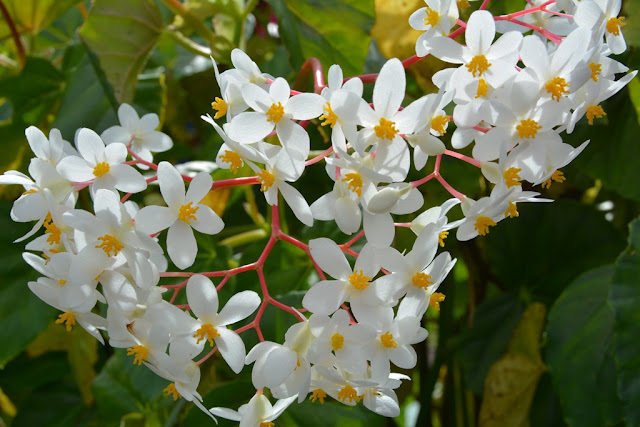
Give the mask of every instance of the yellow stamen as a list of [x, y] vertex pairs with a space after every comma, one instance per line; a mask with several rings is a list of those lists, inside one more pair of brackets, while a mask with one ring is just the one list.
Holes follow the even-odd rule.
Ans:
[[276, 424], [273, 422], [261, 422], [259, 426], [260, 427], [272, 427]]
[[506, 170], [505, 170], [503, 175], [507, 186], [508, 187], [518, 186], [522, 183], [520, 183], [521, 178], [519, 177], [519, 173], [521, 169], [513, 167], [510, 168]]
[[61, 232], [59, 228], [54, 224], [50, 213], [48, 213], [43, 224], [45, 228], [45, 234], [51, 234], [47, 238], [47, 242], [50, 244], [60, 244], [60, 240]]
[[537, 134], [538, 130], [542, 128], [535, 120], [529, 119], [525, 119], [520, 122], [516, 129], [520, 138], [534, 138]]
[[207, 337], [207, 340], [210, 346], [213, 346], [213, 339], [220, 336], [215, 327], [211, 324], [207, 323], [202, 325], [196, 332], [193, 336], [194, 338], [198, 338], [196, 343], [197, 345], [201, 341]]
[[446, 246], [444, 241], [448, 236], [449, 232], [447, 231], [443, 231], [439, 233], [439, 245], [442, 247]]
[[393, 340], [394, 336], [388, 331], [384, 334], [380, 336], [380, 340], [384, 347], [389, 348], [397, 348], [398, 346], [397, 341]]
[[58, 281], [58, 285], [62, 287], [63, 286], [65, 285], [67, 281], [63, 279], [59, 279]]
[[124, 247], [119, 241], [116, 237], [107, 234], [98, 238], [99, 241], [103, 242], [95, 246], [96, 248], [101, 249], [107, 254], [107, 256], [111, 257], [111, 251], [115, 257]]
[[336, 333], [332, 335], [331, 339], [331, 343], [333, 351], [337, 351], [343, 348], [344, 342], [344, 336], [339, 333]]
[[412, 278], [413, 287], [414, 286], [420, 288], [426, 289], [429, 285], [435, 283], [429, 279], [433, 278], [428, 274], [422, 272], [420, 273], [416, 273]]
[[563, 77], [555, 77], [550, 80], [545, 84], [545, 88], [548, 93], [551, 94], [551, 98], [559, 101], [562, 95], [570, 93], [567, 88], [571, 87], [570, 86]]
[[133, 364], [143, 365], [142, 364], [143, 361], [148, 359], [148, 350], [145, 346], [141, 345], [138, 345], [127, 348], [127, 355], [129, 356], [133, 355], [134, 357]]
[[274, 175], [269, 172], [266, 170], [261, 170], [257, 175], [259, 178], [260, 183], [261, 181], [261, 186], [260, 190], [265, 193], [273, 184], [275, 179]]
[[343, 177], [341, 181], [348, 182], [348, 188], [361, 197], [362, 185], [362, 180], [361, 176], [357, 173], [353, 172], [354, 173], [347, 173], [344, 178]]
[[192, 220], [196, 219], [195, 213], [198, 211], [199, 207], [192, 207], [193, 202], [189, 202], [189, 203], [182, 205], [179, 210], [178, 218], [189, 225]]
[[549, 189], [553, 181], [560, 183], [563, 183], [566, 179], [561, 171], [555, 171], [549, 179], [542, 184], [542, 187], [545, 188]]
[[349, 385], [347, 385], [341, 389], [338, 393], [338, 400], [339, 400], [345, 403], [347, 399], [351, 401], [359, 402], [362, 399], [357, 394], [356, 390], [352, 387]]
[[35, 189], [31, 189], [27, 191], [22, 193], [23, 197], [25, 195], [33, 194], [38, 192], [39, 191]]
[[324, 400], [327, 396], [325, 392], [321, 389], [318, 389], [314, 390], [309, 398], [314, 404], [318, 399], [322, 405], [323, 403], [324, 405]]
[[76, 324], [75, 318], [72, 312], [66, 312], [64, 313], [59, 315], [58, 318], [55, 322], [56, 324], [60, 324], [64, 323], [68, 332], [72, 330], [72, 326]]
[[519, 216], [519, 211], [518, 213], [516, 205], [513, 201], [509, 201], [509, 205], [506, 211], [505, 212], [505, 218], [508, 217], [514, 218]]
[[623, 22], [625, 19], [625, 17], [621, 17], [617, 18], [613, 17], [615, 18], [611, 18], [607, 21], [606, 28], [607, 32], [608, 32], [616, 36], [619, 36], [621, 27], [625, 26], [627, 24]]
[[440, 311], [440, 308], [439, 303], [445, 300], [445, 295], [441, 293], [437, 292], [435, 292], [430, 296], [429, 305], [429, 306], [433, 307], [438, 311]]
[[601, 64], [597, 64], [592, 62], [593, 63], [588, 64], [588, 66], [591, 70], [592, 71], [591, 75], [591, 79], [596, 82], [600, 79], [598, 77], [601, 73]]
[[276, 104], [272, 104], [269, 108], [266, 113], [268, 122], [269, 121], [277, 124], [282, 118], [284, 114], [284, 109], [281, 103], [279, 102]]
[[378, 125], [374, 127], [375, 134], [380, 138], [389, 140], [393, 140], [396, 135], [399, 131], [395, 127], [395, 122], [388, 120], [384, 118], [380, 118]]
[[323, 126], [330, 125], [332, 129], [335, 125], [338, 119], [338, 117], [332, 110], [329, 102], [327, 102], [325, 108], [326, 114], [321, 115], [319, 118], [322, 121], [321, 126]]
[[474, 227], [476, 231], [477, 231], [479, 235], [483, 236], [489, 233], [489, 228], [490, 226], [494, 226], [497, 224], [491, 218], [484, 216], [479, 216], [477, 219]]
[[488, 87], [487, 83], [485, 79], [480, 79], [478, 83], [477, 93], [475, 98], [484, 97], [486, 97], [488, 93]]
[[222, 161], [230, 164], [229, 168], [232, 173], [236, 174], [239, 168], [241, 168], [243, 163], [240, 155], [232, 151], [225, 150], [224, 154], [219, 156]]
[[359, 290], [363, 290], [367, 288], [370, 284], [371, 278], [363, 275], [363, 270], [358, 270], [348, 276], [350, 282], [355, 288]]
[[170, 383], [163, 391], [167, 396], [169, 395], [173, 395], [173, 400], [176, 401], [177, 399], [182, 397], [175, 387], [175, 383]]
[[216, 97], [214, 102], [211, 103], [211, 105], [212, 109], [216, 110], [216, 112], [214, 116], [214, 119], [218, 119], [223, 116], [226, 115], [228, 109], [228, 105], [222, 98], [218, 97]]
[[587, 108], [586, 115], [588, 122], [589, 125], [593, 125], [594, 118], [598, 118], [598, 119], [602, 118], [607, 115], [606, 114], [602, 107], [599, 105], [595, 105], [597, 106], [591, 106]]
[[491, 64], [484, 55], [478, 55], [473, 57], [471, 61], [466, 66], [469, 72], [472, 73], [473, 77], [476, 77], [476, 73], [479, 77], [486, 71], [490, 68]]
[[428, 7], [426, 7], [425, 14], [426, 12], [426, 16], [424, 19], [424, 24], [429, 26], [434, 27], [438, 24], [440, 17], [439, 13], [436, 11]]
[[93, 172], [94, 176], [99, 178], [103, 176], [109, 172], [110, 170], [110, 166], [108, 163], [104, 162], [100, 162], [94, 167]]
[[441, 115], [434, 117], [431, 121], [431, 128], [440, 134], [441, 136], [445, 134], [446, 132], [445, 126], [451, 119], [449, 116], [445, 115]]

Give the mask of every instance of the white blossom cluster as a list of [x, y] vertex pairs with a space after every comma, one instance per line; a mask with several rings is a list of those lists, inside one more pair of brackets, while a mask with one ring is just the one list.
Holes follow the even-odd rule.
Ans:
[[[576, 148], [562, 141], [561, 133], [570, 133], [584, 115], [589, 124], [607, 115], [600, 104], [624, 87], [634, 76], [625, 66], [609, 56], [625, 51], [619, 0], [531, 1], [526, 8], [536, 10], [507, 20], [478, 9], [466, 24], [464, 46], [447, 36], [460, 21], [458, 7], [454, 0], [425, 0], [426, 6], [412, 14], [409, 25], [423, 32], [416, 45], [417, 56], [430, 55], [459, 66], [442, 70], [432, 77], [439, 90], [403, 106], [406, 82], [403, 62], [394, 58], [385, 63], [374, 84], [372, 104], [364, 99], [361, 78], [344, 79], [339, 65], [329, 68], [327, 85], [312, 93], [293, 92], [285, 79], [266, 76], [242, 50], [232, 51], [233, 68], [221, 73], [213, 63], [222, 95], [213, 102], [214, 116], [203, 116], [224, 140], [215, 160], [218, 166], [236, 173], [245, 163], [253, 170], [268, 205], [277, 206], [281, 197], [304, 225], [313, 226], [314, 220], [334, 221], [345, 234], [364, 232], [367, 242], [358, 254], [326, 237], [309, 241], [308, 250], [322, 277], [306, 294], [301, 304], [309, 314], [287, 331], [283, 344], [263, 340], [247, 353], [244, 342], [229, 326], [251, 316], [265, 302], [254, 291], [240, 291], [220, 310], [216, 287], [206, 274], [192, 274], [186, 283], [187, 312], [164, 299], [160, 279], [169, 266], [157, 237], [166, 228], [167, 256], [181, 271], [193, 266], [198, 250], [193, 231], [214, 235], [224, 228], [223, 220], [202, 201], [215, 184], [207, 171], [185, 178], [167, 161], [154, 165], [152, 153], [171, 149], [173, 142], [157, 129], [159, 122], [155, 113], [139, 117], [133, 108], [123, 103], [118, 112], [120, 123], [99, 135], [86, 127], [75, 134], [75, 148], [54, 129], [48, 137], [32, 126], [25, 133], [33, 153], [28, 176], [12, 170], [0, 176], [0, 183], [22, 185], [25, 191], [15, 203], [10, 215], [15, 222], [36, 222], [31, 232], [16, 241], [28, 240], [44, 227], [45, 232], [27, 243], [23, 259], [43, 276], [28, 286], [41, 300], [63, 312], [57, 321], [70, 329], [76, 322], [104, 344], [103, 332], [112, 347], [126, 348], [134, 363], [144, 365], [171, 383], [165, 391], [192, 401], [206, 413], [238, 421], [242, 427], [271, 423], [294, 400], [324, 401], [327, 395], [347, 405], [362, 403], [369, 409], [390, 418], [401, 412], [395, 390], [407, 376], [393, 372], [392, 366], [409, 370], [417, 364], [414, 346], [428, 337], [420, 322], [429, 306], [438, 309], [445, 296], [436, 290], [456, 263], [448, 252], [437, 253], [452, 229], [460, 241], [484, 235], [502, 219], [518, 216], [517, 203], [543, 201], [536, 192], [522, 190], [522, 181], [543, 187], [565, 179], [559, 169], [571, 162], [589, 142]], [[405, 182], [412, 162], [416, 170], [423, 170], [430, 156], [455, 156], [477, 166], [487, 180], [495, 184], [489, 196], [475, 201], [450, 188], [437, 169], [427, 177], [439, 180], [455, 198], [422, 211], [410, 225], [417, 237], [409, 253], [401, 253], [392, 247], [395, 234], [394, 215], [417, 213], [426, 205], [418, 186], [427, 181]], [[196, 358], [215, 347], [236, 374], [250, 363], [256, 395], [237, 411], [225, 408], [206, 409], [197, 390], [201, 373]], [[310, 164], [310, 139], [305, 127], [313, 118], [331, 128], [331, 148], [322, 156], [334, 189], [310, 204], [293, 185]], [[139, 206], [125, 199], [157, 180], [166, 206]], [[472, 159], [446, 148], [441, 139], [453, 122], [452, 149], [461, 149], [473, 143]], [[94, 212], [76, 208], [79, 190], [89, 187]], [[449, 223], [447, 213], [460, 203], [464, 218]], [[266, 387], [278, 401], [273, 407], [262, 391]], [[353, 268], [344, 254], [357, 255]], [[146, 178], [134, 166], [152, 175]]]

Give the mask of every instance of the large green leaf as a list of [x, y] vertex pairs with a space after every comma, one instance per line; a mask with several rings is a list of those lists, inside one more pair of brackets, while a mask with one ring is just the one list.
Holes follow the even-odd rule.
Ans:
[[569, 425], [580, 426], [599, 426], [615, 424], [621, 420], [621, 403], [616, 391], [616, 373], [613, 355], [613, 336], [614, 314], [607, 300], [614, 270], [613, 266], [609, 265], [586, 272], [574, 281], [560, 296], [550, 311], [547, 329], [547, 345], [546, 358], [554, 387], [560, 398], [565, 418]]
[[489, 259], [498, 276], [507, 287], [518, 289], [524, 288], [535, 297], [551, 303], [573, 279], [582, 272], [590, 268], [612, 262], [624, 247], [624, 240], [621, 234], [605, 219], [603, 214], [592, 207], [573, 202], [560, 200], [552, 204], [518, 205], [520, 216], [514, 219], [508, 219], [499, 223], [486, 238], [488, 249]]
[[80, 35], [97, 55], [108, 80], [114, 88], [115, 95], [119, 102], [131, 102], [134, 97], [136, 83], [138, 79], [138, 74], [142, 71], [151, 50], [155, 45], [162, 29], [162, 16], [154, 3], [147, 0], [96, 0], [84, 25], [79, 31]]
[[279, 22], [279, 31], [288, 50], [290, 62], [294, 69], [300, 69], [305, 60], [311, 57], [319, 58], [326, 69], [333, 64], [340, 64], [346, 76], [361, 74], [369, 46], [370, 37], [369, 33], [374, 21], [374, 0], [269, 0]]
[[[7, 9], [19, 33], [36, 33], [45, 28], [72, 6], [81, 0], [4, 0], [3, 2]], [[0, 40], [10, 37], [11, 33], [8, 24], [4, 18], [0, 22]]]
[[618, 368], [618, 389], [624, 405], [624, 418], [628, 425], [640, 425], [640, 378], [638, 374], [640, 370], [640, 346], [638, 342], [638, 326], [640, 322], [640, 252], [640, 219], [636, 219], [630, 225], [629, 246], [616, 262], [612, 280], [610, 300], [615, 312], [615, 321], [613, 328], [615, 339], [615, 356]]

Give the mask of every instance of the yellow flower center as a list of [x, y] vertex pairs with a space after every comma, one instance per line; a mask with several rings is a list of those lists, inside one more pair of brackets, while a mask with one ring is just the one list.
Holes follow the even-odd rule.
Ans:
[[484, 216], [479, 216], [477, 219], [474, 227], [476, 231], [477, 231], [479, 235], [483, 236], [489, 233], [489, 228], [490, 226], [494, 226], [497, 224], [491, 218]]
[[552, 99], [559, 101], [562, 95], [570, 93], [567, 88], [571, 87], [570, 86], [563, 77], [555, 77], [550, 80], [545, 84], [545, 88], [548, 93], [551, 94]]
[[327, 102], [325, 108], [326, 114], [321, 115], [319, 118], [322, 121], [321, 126], [323, 126], [330, 125], [332, 129], [335, 125], [338, 119], [338, 117], [332, 110], [329, 102]]
[[229, 168], [232, 173], [236, 174], [239, 168], [242, 167], [243, 162], [239, 154], [229, 150], [225, 150], [224, 154], [219, 156], [222, 161], [230, 164]]
[[432, 277], [428, 274], [422, 272], [420, 273], [416, 273], [412, 278], [413, 287], [414, 286], [420, 288], [426, 289], [429, 285], [435, 283], [430, 280]]
[[99, 178], [103, 176], [109, 172], [110, 171], [110, 167], [108, 163], [104, 162], [100, 162], [94, 167], [93, 172], [94, 176]]
[[447, 231], [441, 231], [439, 234], [439, 245], [442, 247], [446, 246], [444, 241], [448, 236], [449, 232]]
[[478, 55], [473, 57], [471, 61], [466, 66], [469, 72], [472, 73], [473, 77], [480, 76], [486, 71], [490, 68], [491, 64], [484, 55]]
[[504, 174], [503, 174], [507, 187], [511, 187], [520, 185], [520, 182], [521, 178], [519, 177], [519, 173], [521, 169], [513, 167], [511, 167], [504, 171]]
[[148, 359], [148, 350], [145, 346], [141, 345], [138, 345], [127, 348], [127, 356], [134, 356], [133, 364], [143, 365], [142, 364], [143, 361]]
[[194, 207], [192, 206], [193, 202], [188, 203], [183, 205], [179, 208], [178, 218], [189, 225], [192, 220], [196, 219], [195, 213], [197, 212], [199, 208], [198, 206]]
[[595, 105], [597, 106], [591, 106], [587, 108], [586, 115], [589, 125], [593, 125], [594, 118], [602, 118], [607, 115], [606, 114], [602, 107], [599, 105]]
[[385, 348], [397, 348], [398, 346], [397, 342], [392, 338], [394, 338], [390, 331], [388, 331], [379, 337], [382, 344]]
[[119, 241], [118, 239], [111, 235], [108, 234], [97, 238], [101, 243], [95, 246], [95, 247], [104, 251], [107, 256], [111, 257], [111, 251], [115, 257], [124, 247]]
[[65, 285], [67, 281], [63, 279], [59, 279], [58, 281], [58, 285], [61, 287]]
[[347, 385], [341, 389], [338, 393], [338, 400], [339, 400], [346, 403], [347, 399], [351, 401], [359, 402], [361, 399], [357, 394], [356, 390], [351, 386]]
[[214, 102], [211, 103], [211, 105], [212, 109], [216, 110], [216, 112], [214, 116], [214, 119], [218, 119], [226, 114], [228, 109], [228, 105], [222, 98], [218, 97], [216, 97]]
[[182, 397], [175, 387], [175, 383], [170, 383], [163, 391], [167, 396], [172, 395], [173, 395], [173, 400], [176, 401], [177, 399]]
[[445, 126], [451, 119], [449, 116], [445, 115], [441, 115], [434, 117], [431, 121], [431, 128], [440, 134], [441, 136], [445, 134], [446, 132]]
[[515, 202], [509, 201], [509, 205], [506, 211], [505, 212], [505, 218], [508, 217], [514, 218], [519, 216]]
[[341, 181], [348, 182], [348, 188], [361, 197], [362, 185], [362, 180], [361, 176], [357, 173], [353, 172], [354, 173], [347, 173], [344, 178], [343, 177]]
[[429, 306], [433, 307], [438, 311], [440, 311], [440, 308], [439, 303], [445, 300], [445, 295], [441, 293], [437, 292], [435, 292], [430, 296], [429, 305]]
[[389, 140], [393, 140], [396, 135], [399, 131], [395, 127], [395, 122], [388, 120], [384, 118], [380, 118], [378, 125], [374, 127], [375, 134], [380, 138]]
[[276, 424], [272, 422], [261, 422], [259, 426], [260, 427], [272, 427]]
[[611, 18], [607, 21], [606, 28], [607, 32], [608, 32], [616, 36], [620, 35], [620, 31], [621, 27], [625, 26], [627, 24], [623, 22], [625, 19], [625, 17], [621, 17], [617, 18], [613, 17], [615, 18]]
[[591, 70], [592, 71], [591, 75], [591, 79], [596, 82], [597, 82], [599, 78], [598, 77], [601, 73], [601, 64], [597, 64], [592, 62], [588, 66]]
[[266, 170], [261, 170], [258, 174], [259, 181], [261, 182], [261, 186], [260, 190], [265, 193], [273, 184], [275, 179], [274, 175], [269, 172]]
[[46, 241], [50, 244], [60, 244], [60, 240], [61, 232], [59, 228], [54, 224], [50, 213], [48, 213], [43, 224], [45, 228], [45, 234], [49, 234]]
[[76, 324], [75, 318], [72, 312], [66, 312], [64, 313], [59, 315], [58, 318], [55, 322], [56, 324], [60, 324], [64, 323], [68, 332], [72, 330], [72, 326]]
[[39, 191], [36, 189], [31, 189], [27, 191], [22, 193], [23, 196], [26, 195], [37, 193]]
[[555, 171], [549, 179], [542, 184], [542, 187], [545, 188], [549, 189], [553, 181], [560, 183], [563, 183], [566, 179], [561, 171]]
[[331, 339], [331, 343], [333, 351], [337, 351], [343, 348], [344, 342], [344, 337], [341, 333], [336, 333], [332, 335]]
[[207, 340], [210, 346], [213, 346], [213, 339], [220, 336], [215, 327], [211, 324], [207, 323], [202, 325], [196, 332], [193, 336], [194, 338], [198, 338], [196, 343], [197, 345], [201, 341], [207, 337]]
[[266, 113], [268, 122], [269, 121], [277, 124], [282, 118], [284, 114], [284, 109], [281, 103], [279, 102], [276, 104], [272, 104], [269, 108]]
[[325, 392], [321, 389], [318, 389], [314, 390], [309, 398], [314, 404], [318, 399], [322, 405], [323, 403], [324, 405], [324, 400], [327, 396]]
[[363, 290], [367, 288], [370, 284], [371, 278], [363, 275], [363, 270], [358, 270], [348, 276], [350, 284], [359, 290]]
[[529, 119], [525, 119], [520, 122], [516, 129], [520, 138], [534, 138], [537, 134], [538, 130], [542, 128], [535, 120]]
[[486, 97], [488, 93], [488, 87], [487, 83], [485, 79], [480, 79], [478, 83], [477, 93], [475, 98], [484, 97]]
[[424, 24], [433, 27], [437, 25], [439, 21], [440, 17], [439, 13], [436, 11], [428, 7], [426, 7], [425, 14], [426, 12], [426, 16], [424, 19]]

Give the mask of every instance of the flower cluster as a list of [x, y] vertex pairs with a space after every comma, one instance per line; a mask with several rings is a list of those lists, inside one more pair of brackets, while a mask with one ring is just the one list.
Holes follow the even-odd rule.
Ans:
[[[12, 170], [0, 176], [0, 183], [22, 185], [25, 190], [10, 212], [13, 221], [37, 223], [19, 242], [30, 238], [44, 228], [44, 233], [28, 242], [23, 259], [43, 276], [28, 286], [41, 300], [63, 312], [57, 321], [69, 330], [77, 323], [104, 344], [104, 335], [112, 347], [126, 348], [134, 364], [143, 365], [170, 382], [165, 392], [191, 401], [212, 417], [219, 416], [251, 425], [270, 423], [296, 399], [323, 403], [328, 396], [347, 405], [362, 404], [376, 413], [393, 418], [401, 413], [395, 390], [409, 377], [393, 372], [393, 368], [412, 369], [417, 363], [414, 345], [427, 339], [421, 320], [428, 308], [438, 310], [446, 295], [437, 290], [456, 262], [447, 251], [438, 253], [452, 229], [460, 241], [486, 234], [502, 220], [518, 216], [517, 203], [550, 201], [522, 188], [565, 181], [560, 169], [573, 160], [589, 143], [574, 147], [561, 140], [585, 116], [589, 124], [607, 115], [600, 104], [624, 87], [635, 75], [622, 64], [609, 56], [625, 51], [619, 0], [532, 0], [523, 11], [500, 17], [483, 10], [473, 11], [467, 23], [459, 20], [458, 4], [452, 0], [425, 0], [426, 5], [411, 16], [409, 25], [423, 32], [416, 43], [416, 56], [405, 61], [390, 58], [376, 76], [345, 78], [338, 64], [329, 68], [327, 86], [321, 68], [315, 67], [315, 94], [293, 91], [285, 79], [264, 74], [242, 50], [232, 51], [232, 68], [221, 73], [213, 62], [221, 94], [212, 104], [215, 114], [202, 116], [224, 140], [215, 158], [216, 166], [236, 173], [246, 164], [256, 175], [215, 182], [207, 171], [186, 177], [168, 162], [153, 163], [153, 154], [171, 149], [173, 140], [159, 131], [155, 113], [139, 117], [133, 108], [123, 103], [118, 112], [120, 123], [99, 135], [86, 127], [75, 134], [75, 148], [54, 129], [48, 137], [32, 126], [25, 132], [33, 153], [28, 176]], [[232, 269], [208, 272], [167, 271], [171, 262], [181, 271], [193, 266], [198, 250], [194, 233], [217, 234], [224, 228], [224, 221], [203, 201], [210, 190], [218, 187], [257, 184], [272, 212], [271, 236], [258, 261]], [[304, 249], [312, 259], [321, 280], [308, 290], [299, 309], [287, 306], [271, 297], [262, 268], [278, 239]], [[201, 363], [217, 351], [236, 374], [251, 363], [255, 396], [238, 410], [205, 407], [198, 391]], [[440, 173], [441, 156], [449, 156], [474, 165], [493, 186], [490, 195], [475, 201], [454, 189]], [[432, 76], [439, 93], [425, 95], [403, 107], [406, 86], [405, 67], [428, 54], [457, 66], [443, 70]], [[311, 227], [315, 220], [335, 222], [339, 230], [354, 237], [342, 245], [324, 237], [303, 243], [281, 230], [278, 207], [282, 199], [301, 223]], [[308, 167], [323, 160], [334, 189], [311, 203], [293, 185]], [[264, 340], [259, 322], [268, 304], [289, 312], [300, 320], [287, 331], [282, 344]], [[246, 290], [233, 294], [221, 310], [217, 295], [231, 276], [250, 271], [258, 273], [262, 295]], [[307, 127], [312, 119], [331, 129], [331, 147], [312, 158]], [[453, 197], [440, 206], [426, 206], [420, 186], [436, 179]], [[166, 206], [139, 206], [127, 199], [156, 181]], [[411, 250], [404, 254], [392, 247], [397, 227], [409, 227], [417, 234]], [[435, 157], [433, 171], [417, 181], [405, 182], [411, 167], [422, 172], [431, 157]], [[78, 192], [88, 187], [94, 212], [76, 208]], [[261, 342], [248, 351], [239, 333], [254, 328]], [[374, 81], [372, 104], [363, 98], [363, 84]], [[411, 223], [395, 224], [394, 215], [417, 214]], [[446, 214], [460, 204], [462, 219], [450, 222]], [[180, 290], [185, 289], [187, 306], [173, 305]], [[230, 327], [258, 311], [253, 320], [234, 331]], [[178, 285], [160, 284], [165, 277], [185, 277]], [[454, 126], [449, 150], [441, 138]], [[473, 144], [471, 158], [455, 151]], [[278, 401], [273, 407], [263, 392], [266, 387]], [[367, 240], [357, 253], [350, 248], [359, 239]], [[466, 45], [453, 40], [464, 32]], [[210, 278], [222, 278], [216, 286]]]

